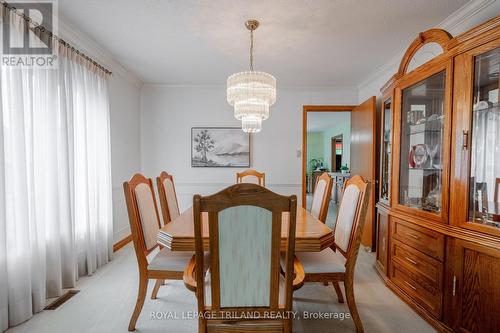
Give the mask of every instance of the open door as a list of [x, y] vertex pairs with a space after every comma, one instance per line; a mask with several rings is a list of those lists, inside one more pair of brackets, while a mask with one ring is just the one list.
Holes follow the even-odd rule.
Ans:
[[376, 154], [375, 150], [376, 136], [376, 98], [373, 96], [366, 101], [352, 109], [351, 116], [351, 133], [350, 152], [351, 156], [350, 171], [351, 175], [361, 175], [363, 178], [371, 183], [370, 199], [362, 238], [362, 244], [373, 249], [375, 244], [375, 196], [377, 191], [375, 187], [376, 171]]

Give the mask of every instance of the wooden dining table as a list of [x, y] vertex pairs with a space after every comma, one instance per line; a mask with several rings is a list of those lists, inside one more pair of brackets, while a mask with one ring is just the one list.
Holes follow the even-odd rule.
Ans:
[[[333, 245], [334, 239], [332, 230], [325, 224], [317, 219], [309, 212], [302, 207], [298, 207], [296, 218], [296, 237], [295, 252], [318, 252]], [[163, 226], [160, 230], [157, 237], [157, 242], [173, 251], [195, 251], [195, 244], [193, 210], [190, 208], [177, 217], [177, 218]], [[289, 217], [289, 213], [283, 213], [282, 224], [282, 232], [281, 247], [283, 251], [286, 250], [286, 243], [288, 231]], [[209, 246], [208, 215], [204, 212], [202, 216], [203, 228], [203, 235], [204, 249], [208, 250]]]

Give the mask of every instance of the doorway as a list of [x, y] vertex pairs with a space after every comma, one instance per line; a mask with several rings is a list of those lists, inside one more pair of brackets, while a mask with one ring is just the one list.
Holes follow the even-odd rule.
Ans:
[[343, 134], [338, 135], [331, 138], [331, 172], [341, 172], [342, 162], [343, 148], [344, 150], [343, 143]]
[[[360, 175], [371, 184], [370, 197], [362, 239], [362, 245], [374, 249], [375, 243], [375, 226], [376, 160], [376, 97], [372, 97], [360, 105], [303, 105], [302, 177], [302, 206], [307, 209], [307, 193], [313, 189], [314, 175], [313, 171], [317, 171], [317, 175], [328, 171], [332, 177], [342, 173], [337, 171], [347, 163], [347, 178], [351, 175]], [[328, 148], [330, 157], [322, 163], [310, 165], [312, 156], [308, 156], [308, 128], [313, 115], [329, 113], [349, 113], [350, 119], [349, 132], [332, 134], [328, 139], [330, 144]], [[337, 179], [337, 187], [342, 186]], [[332, 200], [335, 200], [335, 195], [332, 195]], [[340, 161], [340, 167], [337, 162]], [[312, 170], [313, 165], [315, 170]]]

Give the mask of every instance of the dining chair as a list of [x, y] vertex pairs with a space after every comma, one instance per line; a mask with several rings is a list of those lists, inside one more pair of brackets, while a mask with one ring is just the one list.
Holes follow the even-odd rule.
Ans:
[[172, 251], [164, 247], [148, 261], [148, 255], [152, 253], [158, 246], [156, 239], [160, 228], [160, 221], [156, 202], [153, 189], [152, 180], [147, 178], [140, 174], [135, 174], [130, 180], [123, 183], [124, 191], [128, 213], [134, 247], [139, 269], [139, 283], [138, 294], [136, 304], [130, 320], [128, 330], [131, 331], [135, 330], [136, 323], [142, 309], [147, 291], [149, 279], [157, 279], [151, 298], [155, 298], [161, 284], [165, 279], [180, 280], [183, 278], [183, 273], [186, 266], [193, 254], [192, 252]]
[[[294, 261], [297, 196], [283, 196], [255, 184], [237, 184], [210, 196], [195, 195], [193, 199], [194, 229], [195, 235], [195, 255], [186, 269], [184, 277], [184, 281], [188, 289], [195, 291], [198, 305], [199, 321], [199, 332], [292, 332], [292, 318], [288, 315], [292, 309], [292, 288], [294, 276]], [[286, 250], [286, 262], [281, 270], [280, 263], [280, 248], [282, 231], [287, 233]], [[204, 218], [208, 219], [209, 244], [208, 252], [204, 252], [202, 232]], [[285, 224], [287, 229], [282, 230], [282, 213], [289, 213], [289, 223]], [[254, 314], [249, 318], [248, 313]], [[246, 314], [247, 318], [241, 319]]]
[[325, 171], [322, 175], [317, 178], [316, 183], [314, 190], [311, 208], [311, 214], [319, 220], [324, 223], [325, 223], [328, 214], [328, 210], [331, 196], [333, 181], [332, 177]]
[[157, 187], [159, 196], [162, 215], [164, 224], [166, 224], [173, 220], [177, 218], [180, 214], [174, 183], [173, 176], [164, 171], [163, 170], [156, 179]]
[[236, 182], [239, 183], [250, 183], [257, 184], [261, 186], [265, 186], [265, 173], [261, 173], [253, 169], [249, 169], [237, 174], [236, 175]]
[[[296, 253], [296, 256], [301, 264], [305, 273], [304, 282], [322, 282], [327, 284], [331, 281], [336, 291], [339, 303], [343, 303], [344, 299], [340, 287], [339, 282], [343, 282], [349, 309], [356, 327], [357, 332], [363, 332], [363, 326], [356, 306], [353, 287], [355, 266], [357, 258], [370, 195], [370, 185], [360, 176], [356, 175], [346, 181], [336, 223], [334, 229], [334, 247], [326, 249], [320, 252], [306, 252]], [[296, 290], [301, 285], [293, 286]]]
[[[157, 187], [160, 203], [163, 220], [164, 225], [170, 222], [179, 216], [180, 214], [174, 183], [173, 176], [164, 171], [163, 170], [156, 179]], [[152, 294], [152, 299], [156, 299], [156, 296], [159, 289], [165, 282], [161, 280], [157, 280], [154, 288]]]

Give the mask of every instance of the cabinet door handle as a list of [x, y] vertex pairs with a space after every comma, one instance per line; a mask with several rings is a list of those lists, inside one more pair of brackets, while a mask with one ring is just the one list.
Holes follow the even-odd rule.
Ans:
[[409, 287], [415, 291], [417, 290], [417, 288], [413, 286], [413, 285], [406, 281], [404, 281], [405, 284], [409, 286]]
[[420, 237], [416, 235], [412, 234], [407, 234], [412, 238], [418, 240]]
[[414, 265], [418, 265], [418, 261], [417, 263], [416, 261], [411, 259], [412, 258], [406, 257], [405, 258], [406, 260]]
[[467, 130], [463, 130], [462, 137], [462, 148], [463, 150], [467, 150], [468, 148], [469, 135], [469, 131]]
[[456, 294], [456, 281], [457, 283], [456, 275], [453, 276], [453, 280], [452, 295], [455, 296]]

